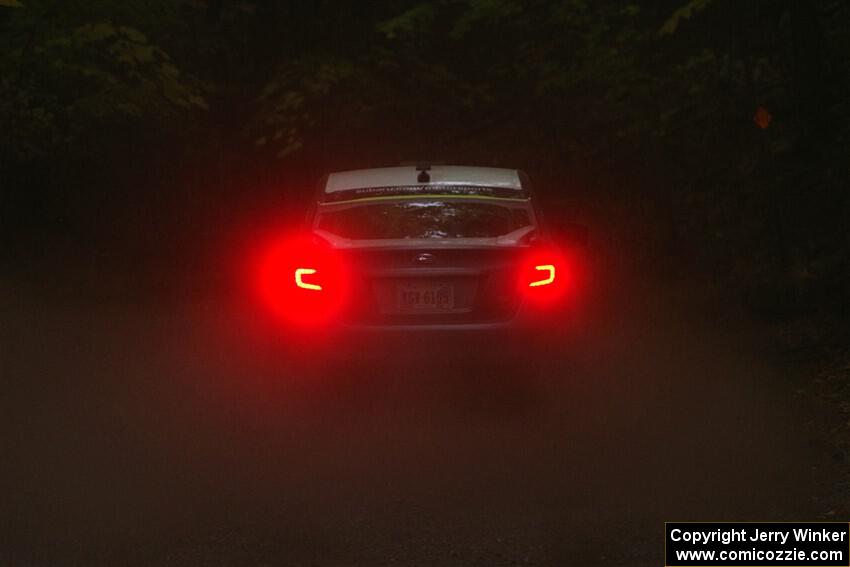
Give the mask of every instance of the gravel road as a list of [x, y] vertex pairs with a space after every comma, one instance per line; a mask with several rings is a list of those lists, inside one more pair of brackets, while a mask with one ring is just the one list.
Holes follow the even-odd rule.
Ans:
[[536, 371], [521, 357], [494, 363], [495, 351], [485, 345], [407, 343], [335, 353], [308, 351], [296, 362], [281, 348], [280, 339], [245, 306], [212, 293], [192, 300], [77, 299], [73, 293], [49, 294], [7, 282], [0, 290], [3, 389], [0, 564], [14, 566], [93, 565], [187, 566], [354, 565], [662, 565], [664, 520], [812, 520], [827, 511], [817, 498], [828, 456], [812, 427], [812, 409], [793, 395], [802, 377], [778, 361], [755, 327], [736, 317], [721, 318], [704, 302], [650, 285], [599, 303], [583, 343], [547, 353]]

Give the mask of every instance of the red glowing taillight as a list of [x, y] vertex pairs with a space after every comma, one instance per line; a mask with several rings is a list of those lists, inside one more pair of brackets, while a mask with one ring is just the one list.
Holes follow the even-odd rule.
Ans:
[[296, 286], [300, 288], [309, 290], [320, 291], [323, 289], [321, 285], [314, 283], [310, 283], [304, 278], [316, 274], [318, 270], [311, 268], [296, 268], [294, 272], [294, 278]]
[[548, 285], [552, 285], [555, 283], [556, 275], [556, 266], [553, 264], [541, 264], [534, 266], [534, 270], [542, 273], [538, 274], [541, 278], [533, 281], [528, 284], [529, 287], [539, 287]]
[[259, 263], [257, 279], [260, 297], [268, 309], [275, 315], [286, 321], [301, 324], [320, 324], [337, 315], [345, 303], [348, 291], [348, 272], [339, 253], [329, 245], [310, 236], [282, 238], [272, 243], [263, 254]]
[[531, 252], [520, 265], [519, 275], [517, 284], [520, 292], [529, 300], [543, 303], [556, 301], [563, 297], [569, 288], [571, 281], [571, 269], [563, 254], [553, 249], [538, 249]]

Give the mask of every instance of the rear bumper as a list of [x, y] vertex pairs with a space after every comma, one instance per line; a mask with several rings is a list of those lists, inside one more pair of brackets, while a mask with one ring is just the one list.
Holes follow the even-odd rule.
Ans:
[[306, 330], [290, 335], [287, 341], [292, 356], [330, 361], [344, 361], [348, 364], [380, 364], [382, 360], [392, 360], [398, 357], [423, 357], [430, 361], [464, 360], [469, 357], [500, 363], [510, 363], [535, 360], [542, 354], [555, 352], [572, 344], [581, 335], [580, 320], [569, 308], [542, 312], [535, 309], [520, 309], [512, 319], [503, 322], [489, 323], [428, 325], [353, 325], [340, 323], [318, 329]]
[[577, 321], [576, 310], [565, 306], [550, 306], [546, 308], [522, 304], [510, 318], [498, 321], [445, 323], [430, 324], [426, 322], [414, 324], [368, 324], [340, 322], [335, 325], [337, 333], [349, 335], [402, 334], [420, 333], [433, 334], [456, 334], [462, 336], [480, 334], [497, 336], [502, 335], [520, 335], [566, 331], [575, 326]]

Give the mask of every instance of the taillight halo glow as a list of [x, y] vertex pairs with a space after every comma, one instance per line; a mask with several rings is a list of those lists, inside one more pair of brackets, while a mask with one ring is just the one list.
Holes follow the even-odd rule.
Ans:
[[323, 289], [321, 285], [309, 283], [304, 281], [304, 275], [312, 275], [317, 273], [317, 269], [307, 268], [296, 268], [294, 276], [296, 286], [303, 289], [319, 291]]
[[343, 259], [335, 249], [309, 235], [282, 237], [270, 242], [260, 255], [257, 267], [257, 286], [259, 298], [271, 314], [283, 321], [300, 326], [315, 326], [323, 324], [341, 313], [348, 298], [350, 283], [349, 273]]
[[533, 268], [537, 271], [546, 272], [549, 274], [546, 278], [534, 281], [528, 284], [530, 288], [531, 287], [536, 287], [548, 285], [552, 284], [555, 280], [556, 269], [553, 264], [546, 264], [542, 265], [537, 265]]
[[517, 282], [518, 290], [527, 302], [543, 305], [549, 305], [561, 301], [572, 286], [572, 275], [571, 264], [566, 261], [564, 254], [555, 248], [542, 247], [530, 250], [528, 254], [520, 264]]

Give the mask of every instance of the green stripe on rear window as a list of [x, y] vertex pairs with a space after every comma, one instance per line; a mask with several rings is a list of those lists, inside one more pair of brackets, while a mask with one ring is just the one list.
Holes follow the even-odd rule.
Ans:
[[328, 206], [366, 202], [412, 200], [445, 199], [465, 199], [508, 202], [527, 202], [529, 198], [515, 198], [497, 197], [481, 195], [465, 195], [451, 194], [447, 195], [439, 194], [422, 194], [420, 195], [404, 195], [373, 197], [366, 197], [341, 201], [332, 201], [319, 203], [320, 206]]

